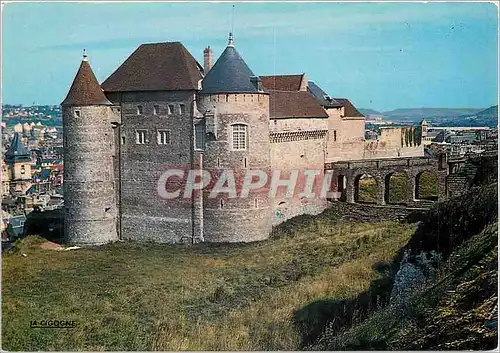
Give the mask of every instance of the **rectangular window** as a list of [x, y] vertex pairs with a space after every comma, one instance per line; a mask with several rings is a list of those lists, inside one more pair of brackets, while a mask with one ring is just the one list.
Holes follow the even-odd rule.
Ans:
[[74, 117], [76, 118], [80, 118], [81, 114], [81, 111], [79, 110], [75, 110], [74, 113]]
[[233, 150], [245, 150], [247, 145], [247, 126], [242, 124], [237, 124], [232, 126], [232, 144]]
[[159, 105], [154, 105], [153, 108], [153, 113], [154, 115], [158, 115], [159, 113]]
[[201, 124], [195, 124], [195, 149], [198, 150], [204, 150], [205, 148], [205, 124], [199, 123]]
[[168, 107], [168, 112], [169, 116], [171, 114], [173, 114], [174, 110], [174, 106], [171, 104], [169, 104]]
[[337, 132], [338, 131], [334, 130], [334, 141], [337, 141]]
[[163, 145], [169, 144], [171, 143], [171, 139], [170, 130], [158, 130], [157, 133], [157, 143]]
[[147, 130], [136, 130], [136, 144], [145, 144], [147, 143], [146, 136], [147, 134]]
[[121, 139], [121, 144], [124, 145], [125, 143], [125, 136], [122, 136]]
[[179, 109], [180, 107], [180, 114], [185, 114], [185, 106], [184, 104], [180, 104]]
[[137, 108], [137, 115], [142, 115], [143, 113], [143, 107], [142, 105], [138, 105]]

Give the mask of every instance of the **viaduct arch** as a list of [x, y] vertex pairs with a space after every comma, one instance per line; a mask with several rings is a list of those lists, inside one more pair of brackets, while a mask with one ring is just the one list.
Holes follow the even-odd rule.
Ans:
[[[325, 164], [325, 172], [329, 172], [333, 174], [332, 181], [332, 190], [339, 193], [338, 201], [342, 201], [350, 203], [359, 203], [360, 183], [364, 176], [368, 176], [374, 178], [376, 183], [376, 205], [386, 205], [391, 203], [390, 197], [391, 189], [391, 178], [396, 174], [403, 178], [404, 190], [403, 200], [399, 202], [409, 207], [427, 206], [431, 201], [444, 199], [447, 195], [447, 190], [446, 186], [448, 171], [448, 166], [445, 158], [441, 157], [436, 158], [428, 157], [410, 157], [400, 158], [392, 158], [372, 160], [363, 160], [341, 161]], [[422, 198], [422, 185], [421, 181], [423, 173], [430, 173], [434, 175], [437, 181], [436, 196], [431, 200]]]

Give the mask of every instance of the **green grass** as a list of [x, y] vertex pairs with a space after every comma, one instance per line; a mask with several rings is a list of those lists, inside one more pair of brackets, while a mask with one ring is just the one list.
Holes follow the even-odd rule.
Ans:
[[318, 350], [438, 350], [491, 350], [497, 346], [497, 327], [485, 325], [497, 321], [493, 314], [498, 313], [496, 306], [498, 290], [498, 224], [492, 224], [458, 248], [450, 260], [439, 272], [436, 280], [413, 292], [407, 302], [408, 309], [405, 317], [389, 306], [375, 312], [370, 317], [359, 324], [324, 338], [321, 346], [314, 348]]
[[351, 305], [343, 317], [328, 315], [329, 323], [324, 323], [320, 337], [308, 348], [315, 350], [441, 350], [491, 350], [497, 346], [497, 331], [498, 267], [498, 188], [496, 183], [471, 188], [466, 194], [434, 204], [427, 212], [411, 239], [385, 267], [388, 280], [392, 281], [407, 250], [413, 255], [435, 251], [441, 255], [436, 277], [414, 289], [404, 302], [405, 310], [391, 306], [388, 299], [384, 305], [365, 305], [364, 315], [359, 315], [363, 308], [363, 303], [370, 303], [391, 291], [384, 283], [373, 282], [373, 291], [359, 296], [354, 300], [358, 307]]
[[[41, 238], [29, 237], [22, 241], [19, 251], [2, 255], [2, 348], [8, 350], [268, 350], [294, 350], [300, 346], [300, 337], [290, 320], [294, 312], [311, 302], [327, 298], [350, 298], [367, 289], [371, 281], [379, 276], [372, 268], [373, 264], [391, 258], [408, 240], [416, 227], [395, 223], [339, 223], [324, 216], [310, 218], [305, 226], [289, 229], [267, 241], [253, 244], [183, 246], [118, 243], [100, 247], [66, 251], [39, 249]], [[43, 319], [76, 320], [77, 328], [56, 330], [28, 328], [30, 321]]]

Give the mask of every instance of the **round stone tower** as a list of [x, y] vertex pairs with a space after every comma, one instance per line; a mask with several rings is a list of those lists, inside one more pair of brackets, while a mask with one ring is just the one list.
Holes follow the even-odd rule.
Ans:
[[106, 98], [84, 54], [83, 60], [81, 64], [66, 98], [62, 103], [64, 146], [64, 233], [67, 243], [78, 245], [95, 245], [104, 244], [118, 239], [116, 228], [117, 212], [114, 185], [113, 158], [114, 136], [111, 124], [112, 111], [110, 106], [113, 104]]
[[[202, 89], [199, 93], [197, 101], [199, 110], [205, 117], [198, 122], [204, 125], [206, 136], [203, 154], [203, 169], [211, 171], [212, 183], [203, 193], [204, 240], [208, 242], [247, 242], [267, 239], [271, 230], [271, 206], [269, 196], [268, 183], [258, 188], [248, 188], [248, 196], [242, 190], [245, 174], [262, 174], [249, 179], [257, 186], [264, 172], [270, 179], [269, 100], [269, 95], [261, 89], [259, 78], [254, 75], [234, 47], [232, 36], [230, 33], [229, 44], [202, 81]], [[216, 183], [230, 191], [233, 175], [237, 192], [215, 193]]]

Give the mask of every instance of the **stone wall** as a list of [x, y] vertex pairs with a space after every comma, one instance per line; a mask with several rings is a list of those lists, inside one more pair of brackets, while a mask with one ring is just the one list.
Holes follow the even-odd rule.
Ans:
[[[424, 145], [419, 139], [407, 141], [406, 135], [414, 135], [415, 127], [407, 127], [399, 128], [385, 127], [381, 129], [381, 134], [379, 139], [374, 141], [370, 140], [366, 141], [365, 144], [363, 158], [368, 159], [390, 158], [399, 157], [415, 157], [424, 156]], [[417, 130], [415, 133], [419, 133]]]
[[[201, 95], [197, 101], [200, 112], [207, 116], [207, 112], [213, 115], [214, 122], [209, 124], [217, 127], [215, 133], [207, 133], [205, 150], [203, 154], [203, 164], [205, 170], [210, 170], [214, 179], [219, 180], [228, 173], [234, 172], [234, 176], [237, 186], [236, 198], [226, 193], [211, 197], [210, 192], [214, 189], [210, 187], [203, 192], [204, 232], [204, 240], [210, 242], [245, 242], [267, 239], [271, 230], [271, 207], [268, 184], [256, 190], [251, 190], [248, 196], [241, 197], [241, 183], [246, 172], [250, 170], [261, 170], [269, 175], [271, 167], [270, 154], [269, 125], [269, 95], [264, 93], [255, 94], [235, 94]], [[232, 129], [234, 124], [242, 124], [246, 126], [247, 132], [247, 147], [243, 150], [234, 150], [232, 144]]]
[[[64, 227], [64, 232], [67, 242], [71, 244], [87, 245], [102, 244], [119, 239], [116, 230], [117, 207], [114, 184], [115, 180], [113, 167], [114, 133], [111, 126], [111, 121], [115, 119], [113, 111], [107, 106], [88, 106], [86, 107], [63, 107], [64, 149], [64, 191], [65, 199], [64, 212], [65, 216]], [[75, 110], [80, 111], [80, 116], [75, 116]]]
[[[317, 214], [323, 211], [327, 206], [327, 201], [319, 198], [324, 177], [324, 169], [326, 142], [325, 139], [326, 131], [310, 138], [306, 134], [299, 136], [293, 136], [292, 142], [285, 139], [271, 143], [271, 162], [273, 170], [280, 170], [280, 179], [285, 180], [291, 178], [292, 171], [295, 170], [297, 174], [297, 183], [293, 195], [287, 195], [287, 187], [279, 187], [275, 196], [272, 201], [273, 209], [273, 225], [276, 225], [286, 220], [301, 214]], [[319, 171], [312, 186], [312, 190], [316, 195], [316, 197], [308, 198], [303, 195], [308, 190], [305, 172], [305, 170]]]
[[364, 148], [365, 121], [364, 118], [344, 117], [344, 107], [340, 108], [327, 108], [328, 119], [327, 153], [326, 158], [327, 162], [352, 159], [359, 159], [363, 158]]
[[[193, 155], [191, 139], [193, 133], [192, 124], [194, 91], [170, 92], [128, 92], [108, 95], [110, 100], [120, 105], [122, 125], [120, 135], [121, 193], [120, 197], [121, 221], [121, 238], [126, 239], [166, 243], [192, 241], [193, 231], [192, 217], [193, 204], [191, 199], [162, 199], [158, 192], [158, 182], [163, 172], [170, 168], [185, 170], [191, 168]], [[158, 130], [168, 130], [170, 135], [170, 144], [158, 144]], [[143, 145], [136, 142], [136, 130], [146, 130], [146, 141]], [[157, 114], [153, 114], [155, 104], [159, 108]], [[142, 106], [142, 114], [138, 114], [138, 105]], [[184, 105], [184, 112], [180, 113], [181, 105]], [[173, 110], [169, 114], [169, 104]]]

